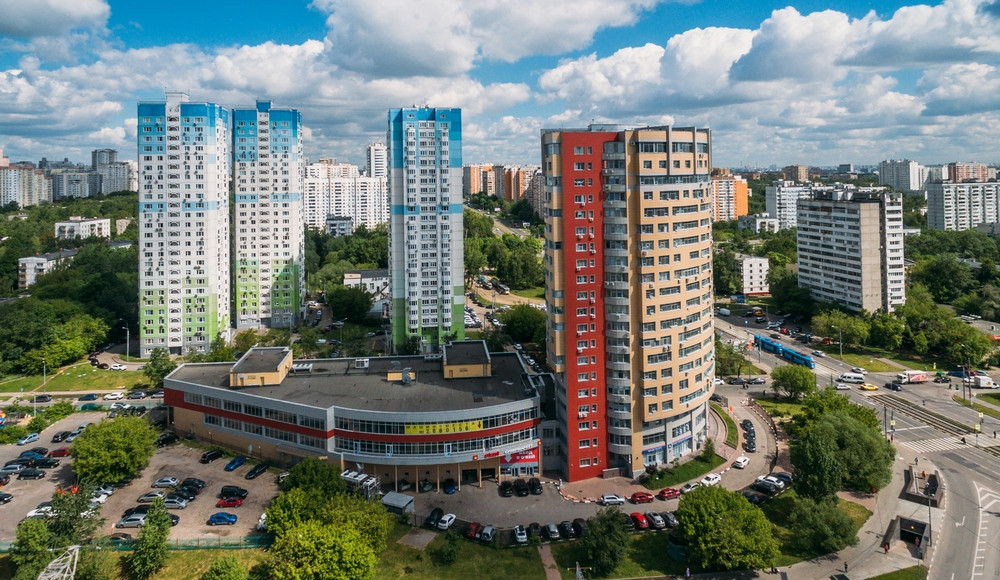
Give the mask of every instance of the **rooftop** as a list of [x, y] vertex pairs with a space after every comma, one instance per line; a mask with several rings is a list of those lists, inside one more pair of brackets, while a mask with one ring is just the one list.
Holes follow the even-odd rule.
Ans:
[[232, 367], [232, 372], [237, 373], [246, 373], [250, 374], [270, 372], [275, 372], [283, 360], [290, 354], [290, 350], [286, 347], [259, 347], [248, 350]]
[[447, 364], [453, 365], [489, 364], [490, 360], [490, 354], [487, 349], [485, 341], [470, 341], [464, 341], [452, 342], [444, 347], [444, 359]]
[[[294, 363], [312, 364], [312, 372], [289, 373], [279, 385], [246, 387], [235, 390], [249, 394], [323, 408], [337, 406], [345, 408], [392, 412], [418, 411], [423, 412], [446, 411], [486, 407], [522, 400], [536, 396], [534, 389], [529, 387], [528, 375], [517, 353], [491, 353], [493, 375], [488, 377], [444, 379], [442, 359], [413, 356], [298, 360]], [[182, 365], [169, 376], [168, 381], [180, 381], [229, 390], [229, 375], [232, 365], [228, 363], [197, 363]], [[405, 386], [400, 380], [388, 380], [389, 373], [400, 373], [404, 369], [410, 369], [411, 382]]]

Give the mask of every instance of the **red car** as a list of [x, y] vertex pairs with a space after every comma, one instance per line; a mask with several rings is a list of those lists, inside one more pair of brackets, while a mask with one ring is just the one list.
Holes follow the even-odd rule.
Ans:
[[658, 493], [656, 497], [662, 500], [666, 500], [678, 498], [681, 495], [679, 491], [673, 488], [668, 488], [661, 489]]
[[652, 494], [645, 492], [634, 492], [630, 498], [631, 502], [636, 504], [643, 503], [649, 503], [653, 502], [654, 498]]
[[648, 529], [649, 525], [648, 521], [642, 513], [636, 512], [632, 512], [630, 516], [637, 530], [641, 530]]
[[475, 539], [483, 529], [483, 525], [477, 522], [474, 522], [469, 524], [464, 533], [465, 537], [469, 539]]
[[228, 498], [224, 498], [219, 500], [216, 505], [217, 508], [230, 507], [240, 507], [244, 501], [242, 499], [234, 497], [230, 497]]
[[69, 448], [65, 447], [54, 449], [48, 453], [48, 456], [53, 458], [60, 457], [65, 457], [69, 456]]

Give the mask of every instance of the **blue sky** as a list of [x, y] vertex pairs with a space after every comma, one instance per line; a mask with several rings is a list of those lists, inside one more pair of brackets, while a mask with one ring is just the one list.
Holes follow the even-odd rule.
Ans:
[[164, 89], [188, 91], [192, 99], [240, 107], [262, 97], [303, 112], [309, 158], [332, 157], [360, 164], [366, 143], [384, 139], [386, 109], [416, 104], [463, 107], [465, 161], [537, 164], [540, 128], [585, 126], [591, 122], [708, 126], [713, 130], [713, 162], [718, 166], [872, 164], [887, 158], [911, 158], [929, 164], [964, 159], [998, 163], [996, 139], [1000, 127], [1000, 0], [947, 0], [925, 4], [898, 1], [784, 2], [721, 0], [421, 0], [206, 1], [0, 0], [0, 146], [11, 160], [61, 159], [88, 160], [91, 148], [115, 147], [125, 159], [135, 157], [135, 105], [138, 100], [162, 99]]

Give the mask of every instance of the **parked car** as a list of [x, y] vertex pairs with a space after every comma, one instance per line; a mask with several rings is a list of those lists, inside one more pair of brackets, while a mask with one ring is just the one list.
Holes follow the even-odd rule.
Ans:
[[448, 530], [455, 522], [456, 518], [455, 514], [451, 513], [447, 513], [442, 516], [438, 521], [437, 526], [438, 529], [444, 531]]
[[195, 487], [199, 489], [203, 489], [206, 484], [203, 480], [193, 477], [189, 477], [184, 479], [181, 483], [181, 487]]
[[668, 528], [673, 528], [679, 525], [679, 521], [674, 513], [668, 511], [666, 512], [661, 512], [660, 514], [663, 518]]
[[123, 364], [119, 363], [115, 363], [110, 365], [110, 370], [121, 371], [127, 370], [127, 366]]
[[468, 539], [477, 539], [483, 528], [482, 524], [478, 522], [471, 522], [466, 528], [464, 532], [464, 536]]
[[78, 398], [78, 401], [93, 401], [98, 399], [98, 395], [94, 393], [89, 393], [83, 395]]
[[53, 435], [51, 442], [56, 443], [64, 441], [70, 435], [70, 431], [60, 431]]
[[747, 439], [744, 443], [744, 450], [748, 453], [756, 453], [756, 444], [755, 439]]
[[575, 518], [572, 522], [572, 527], [576, 535], [577, 536], [582, 537], [586, 533], [587, 529], [587, 521], [582, 518]]
[[219, 496], [220, 498], [231, 497], [236, 497], [242, 499], [246, 499], [248, 492], [246, 489], [241, 488], [237, 486], [230, 485], [226, 485], [222, 487], [221, 492]]
[[539, 479], [532, 477], [528, 482], [529, 490], [532, 495], [541, 495], [543, 492], [543, 487]]
[[211, 515], [209, 518], [207, 524], [211, 526], [220, 525], [232, 525], [236, 524], [238, 519], [237, 515], [226, 512], [219, 512]]
[[20, 471], [17, 478], [19, 480], [36, 480], [44, 478], [46, 475], [46, 473], [40, 469], [34, 468], [28, 468]]
[[680, 492], [683, 494], [686, 494], [701, 486], [700, 482], [689, 482], [680, 488]]
[[793, 480], [793, 475], [786, 472], [776, 472], [771, 474], [771, 476], [783, 482], [786, 487], [790, 487]]
[[169, 497], [164, 500], [163, 504], [166, 509], [185, 509], [188, 504], [188, 500], [183, 499], [179, 497]]
[[625, 505], [625, 498], [620, 495], [612, 493], [606, 493], [601, 496], [599, 500], [601, 504], [606, 505]]
[[224, 453], [218, 449], [212, 449], [203, 453], [200, 459], [200, 463], [207, 464], [212, 462], [222, 457]]
[[483, 529], [479, 537], [480, 541], [487, 543], [492, 543], [495, 537], [496, 533], [496, 529], [492, 526], [487, 525]]
[[35, 395], [32, 399], [32, 403], [47, 403], [52, 401], [52, 396], [48, 394], [43, 394], [39, 395]]
[[567, 520], [560, 523], [559, 527], [561, 535], [568, 539], [572, 539], [576, 537], [576, 534], [571, 522]]
[[19, 464], [13, 464], [9, 463], [0, 468], [0, 475], [14, 475], [27, 468], [23, 465]]
[[762, 475], [757, 477], [757, 481], [766, 481], [771, 483], [776, 486], [779, 490], [784, 489], [785, 483], [781, 480], [777, 478], [772, 475]]
[[750, 487], [754, 490], [759, 491], [767, 495], [775, 495], [780, 491], [778, 487], [772, 483], [768, 481], [764, 480], [757, 480], [752, 483]]
[[445, 480], [442, 486], [442, 491], [446, 494], [452, 494], [456, 493], [457, 489], [456, 483], [454, 479], [449, 478]]
[[519, 478], [513, 482], [515, 492], [518, 497], [525, 497], [529, 495], [530, 491], [527, 482], [523, 479]]
[[528, 540], [527, 530], [521, 525], [516, 525], [512, 532], [512, 536], [516, 544], [526, 544]]
[[659, 513], [653, 512], [651, 511], [644, 514], [646, 519], [649, 523], [650, 527], [656, 529], [664, 529], [666, 526], [666, 522]]
[[157, 499], [161, 499], [165, 497], [165, 492], [161, 491], [151, 491], [144, 494], [137, 499], [137, 502], [141, 503], [145, 503], [152, 502]]
[[501, 497], [511, 497], [513, 494], [513, 484], [509, 481], [505, 480], [500, 483], [498, 488], [498, 492]]
[[116, 391], [111, 393], [105, 394], [103, 398], [105, 400], [114, 401], [119, 400], [124, 398], [124, 393]]
[[750, 460], [747, 456], [742, 456], [742, 455], [736, 459], [733, 464], [733, 468], [743, 469], [747, 466]]
[[251, 468], [247, 474], [245, 475], [245, 479], [249, 480], [253, 480], [268, 469], [269, 465], [267, 462], [258, 464]]
[[749, 419], [744, 419], [741, 423], [741, 425], [744, 430], [745, 431], [749, 430], [753, 430], [754, 428], [752, 421]]
[[182, 499], [189, 502], [193, 500], [197, 497], [197, 493], [188, 489], [177, 489], [169, 493], [168, 493], [165, 499]]
[[643, 514], [638, 512], [634, 512], [630, 514], [630, 516], [636, 529], [640, 530], [644, 530], [649, 528], [649, 523]]
[[762, 385], [766, 383], [765, 379], [761, 377], [755, 377], [748, 380], [746, 384], [753, 385]]
[[175, 477], [164, 477], [154, 481], [151, 485], [151, 487], [156, 488], [171, 488], [177, 486], [179, 480]]
[[171, 444], [175, 443], [179, 440], [177, 435], [171, 432], [163, 432], [158, 438], [156, 442], [158, 447], [164, 447]]
[[55, 458], [50, 457], [47, 457], [36, 460], [33, 466], [34, 467], [42, 469], [50, 469], [58, 467], [60, 464], [60, 460]]
[[657, 498], [662, 500], [666, 500], [678, 498], [681, 494], [679, 490], [672, 488], [668, 488], [661, 489], [657, 494]]
[[233, 497], [220, 499], [216, 504], [216, 508], [240, 507], [244, 500]]
[[551, 541], [555, 540], [560, 539], [561, 536], [558, 528], [555, 523], [550, 522], [546, 524], [544, 529], [546, 537]]
[[758, 505], [763, 502], [764, 497], [751, 491], [746, 490], [741, 492], [742, 496], [752, 505]]
[[705, 486], [711, 486], [718, 485], [721, 481], [721, 476], [716, 473], [709, 473], [701, 480], [701, 484]]
[[18, 440], [17, 445], [21, 446], [33, 443], [39, 440], [39, 433], [29, 433]]
[[224, 468], [225, 471], [229, 472], [233, 471], [237, 469], [241, 466], [247, 462], [247, 456], [239, 455], [226, 464]]
[[654, 500], [654, 496], [652, 494], [645, 492], [634, 492], [630, 498], [630, 501], [635, 504], [644, 503], [650, 503]]
[[119, 520], [116, 525], [117, 528], [127, 528], [131, 527], [140, 528], [145, 524], [146, 514], [132, 514]]
[[146, 393], [142, 391], [135, 391], [128, 394], [127, 399], [136, 400], [146, 398]]
[[748, 380], [742, 377], [729, 377], [727, 380], [728, 383], [734, 385], [741, 385], [746, 383], [747, 381]]

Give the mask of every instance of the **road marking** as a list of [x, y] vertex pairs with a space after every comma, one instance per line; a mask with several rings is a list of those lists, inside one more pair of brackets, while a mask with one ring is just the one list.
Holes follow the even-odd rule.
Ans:
[[978, 528], [976, 548], [973, 563], [972, 578], [983, 576], [985, 571], [985, 554], [989, 548], [988, 538], [991, 537], [989, 533], [988, 527], [990, 520], [984, 520], [983, 513], [992, 506], [1000, 501], [1000, 496], [991, 490], [982, 488], [977, 482], [974, 482], [977, 494], [977, 500], [979, 507], [977, 515], [979, 521]]
[[959, 437], [949, 436], [939, 438], [925, 439], [913, 441], [900, 441], [899, 443], [908, 447], [919, 453], [927, 453], [937, 451], [947, 451], [969, 446], [962, 443]]
[[957, 527], [961, 527], [965, 525], [965, 522], [966, 516], [963, 515], [961, 522], [956, 522], [955, 525]]

